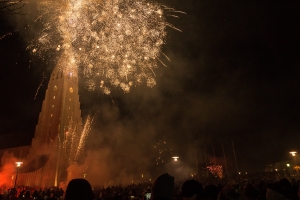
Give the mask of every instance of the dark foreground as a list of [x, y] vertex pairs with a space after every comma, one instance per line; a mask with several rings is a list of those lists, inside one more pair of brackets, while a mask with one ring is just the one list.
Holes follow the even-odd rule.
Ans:
[[[89, 183], [84, 179], [79, 179], [78, 186], [75, 190], [71, 191], [69, 182], [66, 192], [61, 188], [54, 187], [50, 188], [40, 188], [25, 186], [18, 186], [17, 189], [0, 187], [0, 200], [64, 200], [70, 200], [66, 194], [77, 193], [73, 199], [80, 194], [85, 195], [84, 200], [149, 200], [179, 200], [183, 199], [190, 200], [218, 200], [270, 200], [285, 199], [296, 200], [300, 199], [300, 180], [296, 177], [283, 177], [245, 178], [225, 179], [227, 178], [220, 179], [216, 177], [200, 181], [192, 180], [188, 180], [181, 182], [174, 182], [174, 177], [167, 174], [164, 174], [156, 179], [153, 183], [149, 183], [133, 184], [125, 186], [112, 186], [108, 187], [98, 186], [91, 187]], [[90, 197], [84, 193], [87, 189], [79, 181], [86, 181], [93, 197]]]

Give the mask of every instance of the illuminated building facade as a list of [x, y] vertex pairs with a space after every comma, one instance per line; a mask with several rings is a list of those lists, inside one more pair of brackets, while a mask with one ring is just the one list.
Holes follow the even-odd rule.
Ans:
[[81, 136], [78, 136], [82, 130], [82, 122], [78, 90], [78, 77], [77, 69], [74, 65], [70, 56], [66, 53], [64, 53], [59, 60], [51, 75], [45, 95], [45, 98], [42, 105], [42, 109], [40, 113], [38, 122], [28, 155], [23, 165], [20, 170], [20, 175], [17, 181], [17, 185], [43, 186], [47, 187], [52, 186], [59, 186], [59, 183], [66, 180], [67, 176], [67, 168], [71, 162], [74, 162], [73, 158], [76, 152], [75, 141]]

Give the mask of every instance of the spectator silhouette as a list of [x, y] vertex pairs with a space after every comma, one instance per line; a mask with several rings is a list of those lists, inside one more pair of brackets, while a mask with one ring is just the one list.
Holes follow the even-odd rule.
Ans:
[[182, 195], [184, 199], [191, 200], [198, 200], [203, 199], [204, 196], [203, 187], [201, 183], [197, 181], [192, 179], [193, 180], [188, 180], [183, 183], [182, 188]]
[[218, 198], [219, 191], [217, 187], [214, 185], [207, 185], [204, 189], [205, 198], [208, 200], [217, 200]]
[[167, 173], [160, 175], [155, 181], [152, 188], [152, 200], [173, 200], [175, 194], [174, 181], [174, 177], [171, 176]]
[[70, 181], [67, 187], [65, 195], [65, 200], [92, 200], [94, 199], [94, 195], [90, 184], [87, 180], [83, 179], [74, 179]]

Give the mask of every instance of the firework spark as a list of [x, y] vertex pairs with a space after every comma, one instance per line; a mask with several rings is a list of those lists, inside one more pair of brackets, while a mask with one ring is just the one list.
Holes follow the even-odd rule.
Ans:
[[39, 90], [43, 85], [43, 82], [45, 78], [44, 73], [43, 74], [43, 78], [40, 84], [37, 89], [36, 93], [34, 97], [34, 101], [35, 100], [38, 94]]
[[[12, 36], [13, 34], [19, 32], [19, 30], [17, 29], [12, 32], [9, 32], [1, 36], [0, 37], [0, 41], [6, 37]], [[1, 0], [0, 2], [1, 4]]]
[[82, 152], [85, 144], [86, 139], [92, 127], [92, 125], [95, 115], [92, 117], [88, 116], [88, 117], [85, 124], [82, 132], [80, 136], [80, 138], [78, 142], [77, 149], [75, 156], [75, 160], [77, 160], [79, 156]]
[[224, 177], [223, 176], [223, 167], [220, 165], [210, 165], [212, 166], [207, 166], [208, 170], [214, 175], [219, 177], [220, 178]]
[[63, 143], [61, 144], [60, 149], [61, 154], [66, 162], [65, 165], [68, 166], [73, 163], [78, 161], [78, 160], [84, 149], [86, 139], [92, 127], [92, 124], [95, 116], [91, 117], [92, 116], [88, 116], [85, 124], [82, 130], [77, 123], [74, 122], [72, 118], [69, 121], [69, 123], [65, 132]]
[[156, 165], [162, 164], [169, 159], [170, 159], [173, 153], [172, 151], [173, 151], [167, 143], [166, 141], [159, 140], [154, 146], [154, 153]]
[[62, 155], [64, 158], [68, 163], [66, 163], [67, 165], [75, 161], [76, 149], [77, 151], [78, 144], [80, 137], [80, 130], [76, 123], [74, 122], [72, 118], [69, 121], [69, 123], [67, 128], [65, 132], [64, 140], [62, 144]]
[[162, 46], [165, 42], [167, 26], [176, 29], [174, 26], [166, 22], [165, 16], [177, 17], [175, 14], [179, 12], [171, 8], [154, 3], [148, 3], [144, 0], [80, 0], [74, 1], [70, 0], [63, 4], [51, 1], [41, 3], [40, 10], [43, 14], [35, 20], [42, 23], [43, 29], [37, 33], [38, 37], [32, 44], [28, 46], [32, 53], [46, 60], [45, 55], [52, 55], [56, 58], [60, 56], [60, 50], [72, 54], [73, 54], [76, 65], [81, 67], [81, 72], [87, 80], [86, 83], [89, 90], [99, 89], [106, 94], [110, 94], [110, 86], [119, 87], [125, 92], [129, 92], [131, 87], [145, 83], [150, 87], [156, 86], [155, 74], [154, 69], [158, 67], [158, 62], [164, 64], [160, 58]]

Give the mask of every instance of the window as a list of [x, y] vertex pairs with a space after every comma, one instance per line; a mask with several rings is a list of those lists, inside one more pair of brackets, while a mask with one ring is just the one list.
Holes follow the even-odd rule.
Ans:
[[52, 117], [53, 115], [54, 114], [49, 115]]
[[54, 105], [52, 105], [52, 108], [54, 108]]
[[70, 110], [70, 106], [68, 109]]
[[71, 101], [71, 98], [69, 98], [69, 101]]
[[55, 96], [53, 96], [53, 99], [55, 99]]
[[70, 93], [73, 93], [73, 88], [71, 86], [69, 89]]
[[53, 89], [54, 91], [57, 90], [57, 86], [55, 85]]

